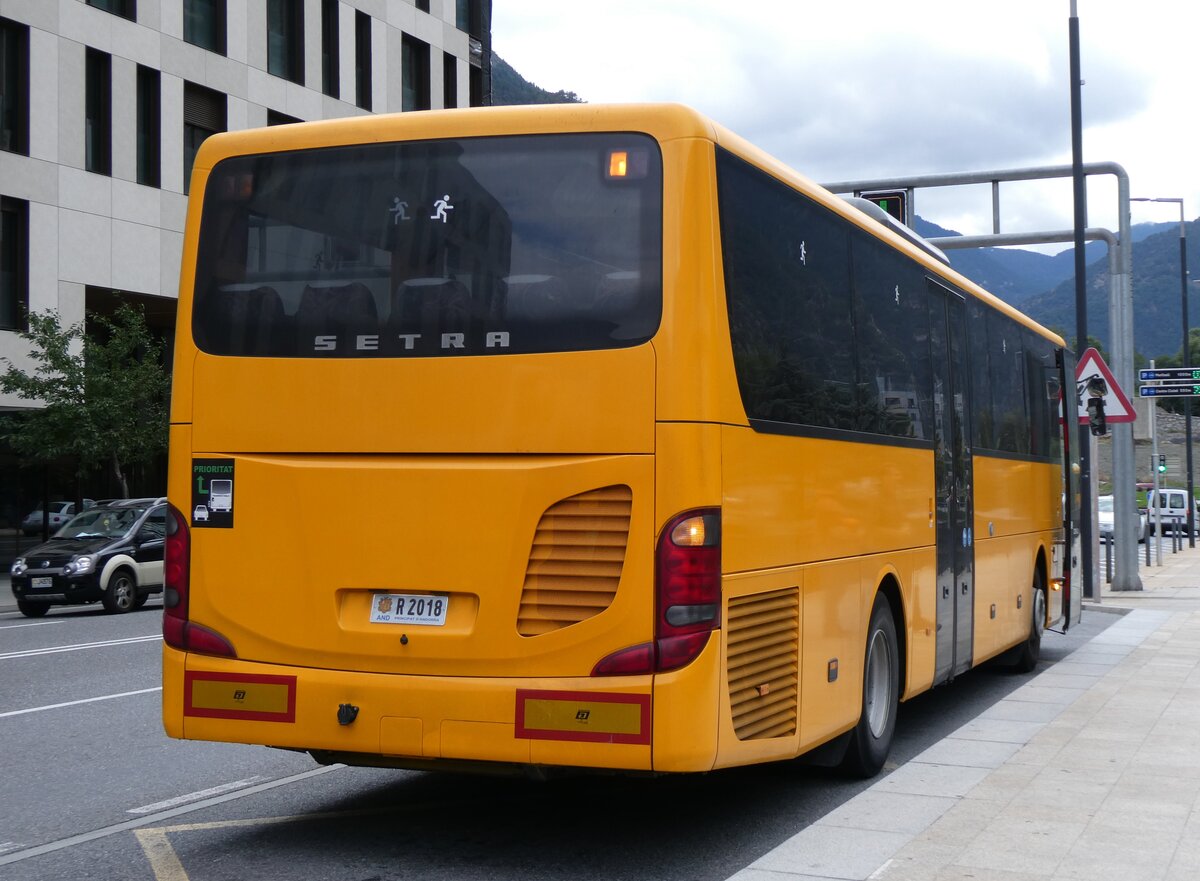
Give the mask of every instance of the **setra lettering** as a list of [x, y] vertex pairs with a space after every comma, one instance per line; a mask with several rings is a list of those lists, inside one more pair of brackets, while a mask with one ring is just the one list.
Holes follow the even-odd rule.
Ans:
[[[441, 350], [465, 350], [467, 346], [467, 335], [461, 332], [441, 333], [439, 342]], [[375, 352], [381, 350], [381, 337], [377, 334], [363, 334], [354, 336], [354, 350], [361, 352]], [[506, 349], [510, 347], [510, 334], [506, 332], [487, 332], [482, 340], [486, 349]], [[328, 334], [314, 336], [313, 351], [320, 352], [336, 351], [339, 343], [339, 335]], [[414, 351], [419, 340], [423, 338], [423, 334], [398, 334], [395, 338], [403, 351]]]

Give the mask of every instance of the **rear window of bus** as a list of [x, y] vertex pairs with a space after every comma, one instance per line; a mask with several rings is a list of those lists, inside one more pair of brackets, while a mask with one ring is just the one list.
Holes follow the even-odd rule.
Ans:
[[658, 144], [647, 135], [607, 133], [500, 137], [356, 145], [228, 158], [216, 164], [205, 189], [194, 293], [193, 336], [199, 349], [214, 355], [286, 357], [388, 357], [483, 355], [618, 348], [646, 342], [657, 329], [661, 312], [662, 171]]

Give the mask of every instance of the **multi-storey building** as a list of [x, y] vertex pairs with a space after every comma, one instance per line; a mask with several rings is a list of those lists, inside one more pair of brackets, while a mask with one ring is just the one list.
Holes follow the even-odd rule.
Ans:
[[[0, 0], [0, 357], [28, 366], [26, 347], [19, 335], [27, 313], [57, 309], [65, 326], [126, 301], [143, 305], [153, 326], [173, 327], [189, 175], [199, 143], [215, 132], [322, 118], [484, 104], [490, 91], [490, 0]], [[15, 457], [0, 452], [0, 526], [40, 499]], [[30, 403], [0, 394], [0, 411], [27, 408]]]

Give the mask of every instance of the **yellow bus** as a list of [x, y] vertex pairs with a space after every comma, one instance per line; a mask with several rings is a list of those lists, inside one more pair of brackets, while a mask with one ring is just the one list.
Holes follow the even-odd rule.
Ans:
[[457, 110], [344, 119], [213, 136], [195, 159], [182, 262], [171, 423], [162, 710], [170, 736], [307, 750], [317, 761], [406, 768], [617, 769], [633, 772], [695, 772], [796, 757], [817, 749], [866, 776], [884, 765], [899, 703], [996, 656], [1031, 670], [1045, 627], [1066, 627], [1079, 616], [1070, 442], [1061, 425], [1059, 396], [1075, 369], [1064, 342], [956, 273], [930, 247], [825, 191], [732, 133], [684, 106], [575, 106]]

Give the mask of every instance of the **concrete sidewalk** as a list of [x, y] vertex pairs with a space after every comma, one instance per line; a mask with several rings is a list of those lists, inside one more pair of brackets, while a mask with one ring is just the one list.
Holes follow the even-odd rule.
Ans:
[[1200, 877], [1200, 550], [1194, 549], [1167, 556], [1163, 566], [1142, 569], [1142, 592], [1103, 591], [1099, 603], [1089, 603], [1084, 614], [1126, 613], [1117, 622], [1063, 661], [1039, 675], [963, 727], [734, 876], [737, 881], [817, 881], [821, 879], [899, 881], [1058, 881], [1194, 881]]

